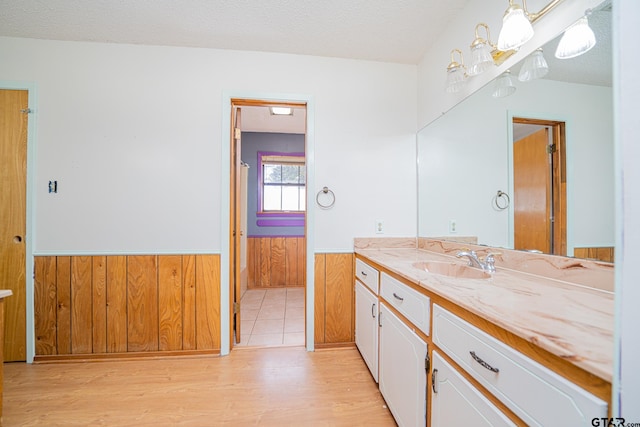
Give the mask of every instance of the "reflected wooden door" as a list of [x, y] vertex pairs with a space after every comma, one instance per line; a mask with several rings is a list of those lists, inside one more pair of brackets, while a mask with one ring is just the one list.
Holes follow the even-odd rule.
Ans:
[[5, 300], [4, 361], [26, 361], [26, 251], [25, 247], [26, 217], [26, 169], [28, 106], [28, 90], [0, 90], [0, 289], [10, 289], [13, 294]]
[[550, 217], [552, 212], [551, 178], [552, 180], [550, 155], [548, 151], [549, 141], [549, 129], [544, 128], [515, 142], [513, 151], [514, 177], [514, 249], [531, 250], [538, 250], [545, 253], [552, 252], [551, 238], [552, 234]]

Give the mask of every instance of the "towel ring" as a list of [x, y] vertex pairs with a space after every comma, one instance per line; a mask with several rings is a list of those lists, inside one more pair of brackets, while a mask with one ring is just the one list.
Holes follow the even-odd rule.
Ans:
[[496, 195], [494, 199], [494, 203], [496, 207], [500, 210], [504, 210], [508, 208], [510, 204], [510, 198], [508, 194], [500, 190], [498, 190]]
[[[331, 191], [328, 187], [324, 186], [317, 194], [316, 199], [317, 204], [322, 208], [325, 209], [329, 209], [334, 206], [336, 200], [335, 195], [332, 190]], [[324, 194], [328, 194], [329, 196], [329, 202], [322, 203], [320, 200], [320, 196]]]

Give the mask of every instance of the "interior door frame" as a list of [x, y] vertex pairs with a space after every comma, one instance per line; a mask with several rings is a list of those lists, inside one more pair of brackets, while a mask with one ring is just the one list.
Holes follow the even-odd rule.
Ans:
[[307, 209], [305, 222], [306, 256], [305, 327], [306, 351], [314, 351], [314, 267], [314, 252], [315, 242], [313, 233], [315, 216], [313, 207], [314, 203], [315, 174], [314, 143], [315, 128], [314, 123], [314, 99], [311, 95], [266, 93], [258, 92], [233, 92], [225, 91], [222, 96], [221, 157], [221, 232], [220, 236], [221, 256], [221, 291], [220, 295], [221, 347], [220, 354], [224, 356], [230, 354], [232, 337], [231, 330], [231, 325], [233, 296], [231, 292], [232, 281], [230, 276], [231, 262], [231, 246], [230, 242], [231, 224], [230, 212], [231, 208], [231, 172], [230, 168], [231, 150], [231, 129], [232, 99], [257, 100], [267, 103], [285, 103], [306, 104], [306, 114], [307, 126], [305, 138], [305, 157], [307, 166], [306, 187], [306, 203]]
[[26, 363], [33, 363], [35, 352], [35, 324], [34, 301], [34, 268], [33, 243], [35, 239], [35, 230], [34, 226], [35, 206], [34, 200], [35, 186], [36, 147], [37, 95], [37, 89], [34, 83], [14, 81], [0, 81], [0, 89], [15, 90], [28, 90], [28, 103], [30, 111], [27, 126], [27, 153], [26, 176], [26, 218], [25, 257], [26, 311], [25, 315], [26, 327]]
[[[571, 163], [565, 160], [569, 158], [572, 148], [570, 134], [570, 119], [566, 117], [551, 113], [529, 112], [512, 111], [508, 110], [507, 115], [508, 152], [509, 194], [514, 196], [514, 170], [513, 157], [514, 147], [513, 126], [514, 120], [529, 120], [532, 124], [553, 123], [564, 123], [563, 128], [564, 132], [563, 139], [564, 144], [563, 151], [563, 162], [564, 170], [560, 172], [566, 177], [566, 183], [564, 195], [564, 203], [565, 207], [564, 218], [565, 228], [566, 232], [564, 238], [566, 249], [564, 256], [573, 256], [574, 247], [573, 232], [573, 226], [570, 220], [572, 217], [572, 208], [573, 180], [569, 178], [573, 176]], [[514, 218], [515, 214], [513, 203], [509, 203], [509, 215], [508, 234], [509, 242], [509, 247], [514, 247]], [[555, 126], [551, 131], [554, 140], [558, 137]]]

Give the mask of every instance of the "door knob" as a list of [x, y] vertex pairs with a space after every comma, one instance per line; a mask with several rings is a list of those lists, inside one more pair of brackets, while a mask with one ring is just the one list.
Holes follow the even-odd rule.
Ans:
[[17, 235], [13, 237], [13, 242], [16, 243], [21, 243], [23, 239], [22, 240], [22, 236]]

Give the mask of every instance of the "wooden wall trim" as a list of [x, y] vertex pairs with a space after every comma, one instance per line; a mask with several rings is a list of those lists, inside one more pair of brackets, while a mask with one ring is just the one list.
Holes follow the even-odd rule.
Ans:
[[306, 278], [306, 239], [302, 237], [247, 237], [247, 254], [248, 288], [295, 287], [305, 286]]
[[35, 256], [34, 305], [35, 317], [36, 357], [131, 353], [165, 353], [202, 351], [215, 352], [220, 350], [220, 255], [205, 255]]
[[574, 257], [579, 258], [590, 259], [607, 262], [614, 262], [614, 247], [574, 247]]

